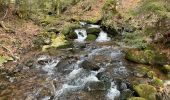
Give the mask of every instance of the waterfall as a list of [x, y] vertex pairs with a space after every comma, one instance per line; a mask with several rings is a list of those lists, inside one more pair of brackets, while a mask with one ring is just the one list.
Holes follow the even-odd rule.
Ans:
[[78, 38], [77, 37], [76, 41], [81, 42], [83, 42], [87, 37], [87, 33], [85, 29], [76, 29], [75, 32], [76, 33]]
[[106, 42], [111, 40], [111, 38], [107, 36], [107, 33], [102, 30], [101, 31], [99, 34], [98, 39], [97, 37], [96, 42]]
[[75, 41], [80, 42], [84, 42], [87, 37], [87, 33], [86, 28], [96, 28], [101, 30], [101, 32], [99, 34], [98, 39], [97, 37], [96, 42], [106, 42], [111, 40], [110, 36], [109, 38], [107, 34], [107, 33], [103, 31], [100, 27], [100, 25], [88, 24], [85, 22], [80, 22], [80, 24], [83, 28], [84, 26], [84, 29], [75, 29], [75, 33], [76, 33], [78, 38], [76, 39], [75, 40]]

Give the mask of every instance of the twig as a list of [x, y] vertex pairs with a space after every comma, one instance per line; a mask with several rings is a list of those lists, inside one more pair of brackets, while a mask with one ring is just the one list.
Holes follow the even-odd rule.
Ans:
[[0, 46], [9, 52], [12, 57], [12, 58], [16, 59], [16, 58], [10, 49], [9, 49], [1, 44], [0, 45]]

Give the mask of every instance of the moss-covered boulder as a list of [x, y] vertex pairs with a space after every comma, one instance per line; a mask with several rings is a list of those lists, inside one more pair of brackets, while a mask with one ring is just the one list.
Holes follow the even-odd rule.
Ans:
[[76, 39], [77, 37], [76, 32], [75, 34], [74, 30], [81, 27], [78, 23], [68, 23], [66, 24], [65, 24], [61, 30], [61, 33], [65, 35], [66, 39]]
[[127, 60], [132, 61], [137, 63], [148, 64], [155, 65], [153, 64], [159, 65], [163, 65], [167, 63], [167, 56], [165, 54], [161, 53], [151, 50], [144, 50], [134, 49], [130, 49], [126, 51], [125, 50], [125, 55], [126, 53], [125, 57]]
[[134, 86], [134, 89], [139, 96], [148, 100], [156, 100], [156, 95], [157, 91], [156, 88], [150, 85], [144, 84], [140, 84], [136, 86]]
[[49, 49], [50, 48], [57, 48], [64, 47], [69, 43], [65, 40], [65, 36], [61, 34], [62, 35], [57, 36], [56, 38], [52, 38], [51, 41], [52, 41], [50, 45], [44, 45], [42, 49], [42, 51], [45, 51]]
[[93, 34], [88, 34], [86, 40], [87, 41], [95, 41], [97, 38], [97, 36]]
[[87, 28], [86, 32], [87, 30], [87, 34], [91, 34], [98, 35], [100, 32], [101, 31], [100, 28]]
[[164, 65], [162, 69], [164, 73], [169, 74], [170, 74], [170, 65]]
[[155, 78], [151, 81], [151, 85], [157, 87], [163, 87], [164, 85], [163, 81], [160, 79], [156, 77], [153, 77]]
[[127, 100], [147, 100], [147, 99], [139, 97], [132, 97]]

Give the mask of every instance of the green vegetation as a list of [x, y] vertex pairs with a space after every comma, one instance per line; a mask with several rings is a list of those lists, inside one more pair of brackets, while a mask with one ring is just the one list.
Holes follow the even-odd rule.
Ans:
[[97, 37], [96, 35], [92, 34], [88, 34], [86, 40], [87, 41], [95, 41]]
[[136, 86], [134, 86], [134, 90], [138, 93], [139, 96], [148, 100], [156, 100], [156, 92], [157, 94], [156, 88], [150, 85], [144, 84], [140, 84]]

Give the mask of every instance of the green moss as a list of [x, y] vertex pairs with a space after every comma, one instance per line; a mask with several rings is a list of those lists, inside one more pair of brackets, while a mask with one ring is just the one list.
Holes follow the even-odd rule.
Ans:
[[0, 55], [0, 66], [1, 66], [5, 63], [9, 61], [15, 60], [14, 59], [14, 58], [6, 56], [4, 56]]
[[167, 74], [169, 74], [170, 72], [170, 65], [164, 65], [162, 69], [164, 73], [165, 72]]
[[88, 34], [86, 40], [87, 41], [95, 41], [97, 37], [97, 36], [92, 34]]
[[156, 88], [150, 85], [144, 84], [140, 84], [136, 86], [134, 86], [134, 89], [140, 97], [144, 98], [148, 100], [156, 100], [156, 92], [157, 94]]
[[152, 65], [154, 64], [159, 65], [163, 65], [167, 63], [167, 59], [166, 55], [158, 52], [156, 52], [152, 50], [143, 50], [135, 49], [131, 49], [126, 51], [126, 55], [125, 58], [131, 61], [138, 63], [146, 64], [150, 64]]
[[98, 35], [100, 32], [101, 31], [100, 28], [89, 28], [85, 31], [87, 31], [87, 34], [93, 34]]
[[149, 71], [147, 74], [147, 75], [149, 78], [153, 78], [156, 77], [156, 73], [153, 71]]
[[44, 45], [42, 49], [42, 51], [46, 51], [50, 48], [52, 47], [53, 49], [53, 47], [56, 48], [61, 48], [65, 46], [65, 44], [66, 46], [68, 42], [65, 40], [65, 36], [64, 35], [60, 35], [55, 38], [50, 40], [52, 41], [50, 45]]
[[132, 97], [127, 100], [147, 100], [145, 98], [137, 97]]
[[156, 77], [152, 80], [151, 85], [152, 85], [156, 87], [163, 87], [164, 85], [163, 81], [160, 79]]
[[75, 39], [77, 35], [76, 34], [74, 31], [74, 29], [80, 28], [80, 25], [77, 23], [68, 23], [64, 25], [61, 31], [61, 33], [65, 35], [67, 39], [68, 38], [70, 38], [73, 39], [71, 38]]
[[8, 61], [6, 59], [5, 57], [0, 55], [0, 66], [1, 66]]

